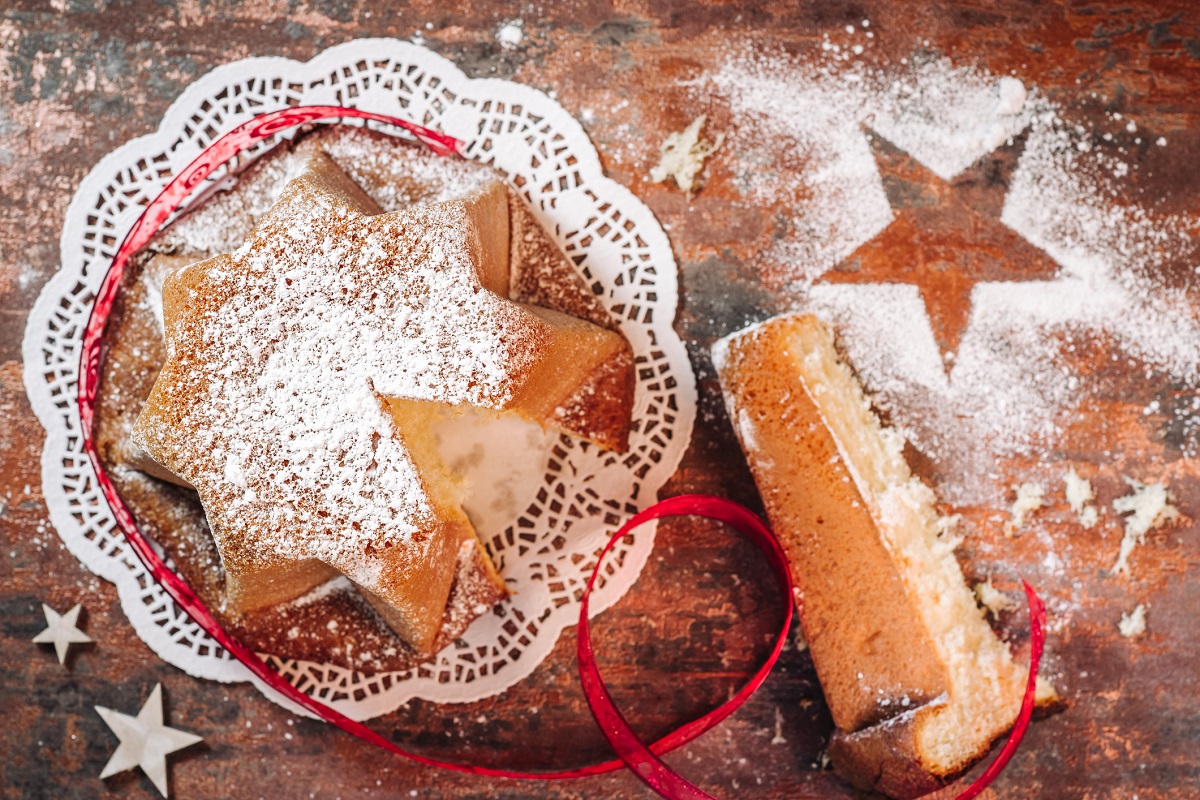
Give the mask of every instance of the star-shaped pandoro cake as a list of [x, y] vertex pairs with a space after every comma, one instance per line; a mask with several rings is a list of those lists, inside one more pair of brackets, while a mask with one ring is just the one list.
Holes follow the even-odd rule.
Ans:
[[620, 335], [575, 317], [507, 299], [511, 267], [509, 199], [501, 184], [489, 180], [459, 199], [423, 204], [386, 213], [325, 152], [304, 152], [295, 176], [237, 250], [182, 268], [162, 286], [167, 359], [134, 429], [133, 439], [149, 456], [199, 492], [225, 571], [225, 603], [235, 610], [250, 610], [290, 600], [341, 572], [353, 581], [398, 634], [420, 652], [428, 652], [440, 627], [462, 547], [482, 549], [461, 506], [460, 490], [437, 456], [427, 422], [436, 409], [474, 407], [516, 413], [618, 450], [626, 448], [632, 384], [630, 347]]

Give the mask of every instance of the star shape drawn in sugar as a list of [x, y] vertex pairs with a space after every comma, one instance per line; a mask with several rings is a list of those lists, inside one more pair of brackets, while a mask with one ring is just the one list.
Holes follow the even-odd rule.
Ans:
[[71, 644], [81, 644], [92, 643], [94, 640], [78, 629], [78, 619], [82, 609], [81, 604], [77, 604], [64, 614], [60, 614], [43, 602], [42, 608], [48, 627], [36, 635], [32, 641], [39, 644], [53, 644], [59, 663], [64, 664]]
[[479, 541], [458, 502], [459, 489], [441, 466], [427, 424], [431, 406], [473, 406], [546, 420], [597, 367], [629, 347], [620, 335], [574, 318], [508, 300], [508, 199], [500, 183], [465, 199], [410, 207], [385, 214], [326, 154], [312, 154], [238, 250], [184, 268], [167, 279], [163, 291], [167, 359], [134, 429], [134, 439], [158, 462], [198, 490], [226, 571], [226, 600], [234, 609], [248, 610], [291, 600], [340, 572], [353, 580], [400, 637], [426, 654], [440, 629], [460, 549]]
[[945, 180], [876, 133], [867, 131], [885, 190], [896, 217], [883, 231], [857, 248], [841, 264], [825, 273], [821, 280], [830, 283], [906, 283], [916, 285], [924, 304], [947, 372], [971, 318], [973, 287], [982, 282], [1028, 282], [1054, 279], [1060, 266], [1047, 254], [1000, 221], [1009, 180], [1024, 147], [1025, 139], [1022, 135], [980, 159], [950, 180]]
[[168, 755], [201, 741], [203, 737], [164, 725], [161, 684], [157, 684], [136, 718], [98, 705], [94, 708], [119, 740], [119, 745], [101, 772], [101, 780], [139, 766], [163, 797], [169, 797], [166, 760]]

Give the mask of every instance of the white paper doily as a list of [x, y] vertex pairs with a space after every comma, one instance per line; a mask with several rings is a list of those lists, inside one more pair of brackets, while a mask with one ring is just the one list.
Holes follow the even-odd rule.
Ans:
[[[389, 39], [366, 39], [333, 47], [306, 63], [279, 58], [251, 58], [217, 68], [188, 87], [166, 113], [156, 133], [132, 141], [105, 157], [85, 178], [69, 206], [61, 240], [61, 269], [44, 288], [28, 320], [23, 344], [24, 378], [32, 406], [48, 433], [42, 459], [43, 489], [52, 523], [69, 550], [90, 570], [116, 584], [124, 611], [141, 638], [163, 659], [197, 677], [226, 681], [250, 680], [249, 672], [210, 640], [152, 580], [118, 531], [82, 446], [75, 392], [80, 342], [99, 284], [121, 238], [153, 196], [214, 137], [256, 114], [290, 105], [343, 105], [404, 117], [468, 142], [467, 155], [499, 169], [525, 198], [620, 324], [636, 355], [637, 387], [630, 452], [608, 455], [563, 436], [553, 442], [540, 480], [507, 530], [486, 542], [517, 593], [494, 615], [485, 615], [434, 661], [413, 671], [368, 676], [330, 665], [276, 660], [276, 665], [296, 685], [356, 720], [380, 715], [415, 697], [442, 702], [465, 702], [497, 694], [532, 672], [551, 650], [563, 628], [577, 622], [579, 596], [605, 538], [631, 514], [655, 501], [660, 487], [675, 470], [689, 441], [696, 410], [695, 380], [684, 347], [672, 327], [678, 299], [677, 268], [668, 239], [648, 208], [625, 188], [604, 177], [596, 151], [579, 124], [546, 94], [515, 82], [467, 78], [453, 63], [417, 45]], [[654, 531], [648, 524], [612, 555], [591, 604], [597, 612], [615, 603], [635, 581], [652, 547]]]

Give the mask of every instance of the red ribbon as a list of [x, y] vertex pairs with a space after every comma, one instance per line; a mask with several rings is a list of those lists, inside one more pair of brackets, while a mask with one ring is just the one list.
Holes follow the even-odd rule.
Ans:
[[[613, 535], [599, 557], [582, 597], [578, 629], [577, 654], [584, 694], [595, 718], [619, 758], [582, 768], [546, 773], [530, 773], [442, 761], [405, 750], [373, 730], [295, 688], [252, 651], [229, 635], [179, 575], [167, 567], [141, 532], [109, 478], [95, 448], [93, 429], [102, 335], [128, 259], [147, 244], [188, 195], [213, 172], [243, 150], [292, 126], [334, 118], [359, 118], [391, 124], [407, 131], [442, 156], [462, 152], [463, 144], [452, 137], [398, 118], [333, 105], [291, 108], [259, 115], [216, 139], [188, 164], [150, 203], [123, 240], [102, 283], [84, 333], [78, 384], [78, 401], [84, 446], [120, 530], [152, 576], [194, 621], [265, 684], [308, 711], [363, 740], [424, 765], [489, 777], [546, 780], [594, 776], [627, 766], [660, 795], [671, 800], [713, 799], [665, 765], [659, 756], [693, 740], [733, 713], [761, 686], [781, 652], [788, 634], [793, 611], [791, 578], [783, 552], [773, 534], [753, 513], [730, 500], [693, 494], [667, 499], [635, 515]], [[726, 703], [648, 746], [641, 742], [612, 702], [595, 660], [588, 621], [588, 604], [605, 556], [618, 542], [646, 521], [683, 514], [723, 521], [740, 532], [763, 552], [779, 582], [785, 617], [770, 655], [748, 683]], [[1015, 752], [1032, 714], [1037, 667], [1043, 645], [1044, 606], [1028, 584], [1024, 584], [1031, 607], [1032, 644], [1031, 671], [1024, 703], [1009, 740], [988, 770], [958, 800], [971, 799], [998, 774]]]
[[726, 499], [703, 495], [683, 495], [661, 501], [636, 516], [612, 537], [602, 552], [582, 597], [577, 640], [577, 658], [583, 690], [596, 721], [620, 759], [641, 779], [662, 796], [674, 800], [716, 800], [677, 774], [660, 759], [654, 746], [647, 748], [636, 735], [615, 705], [601, 677], [592, 648], [588, 620], [589, 596], [597, 580], [604, 557], [633, 528], [645, 521], [671, 516], [692, 515], [721, 521], [734, 528], [758, 547], [768, 561], [783, 591], [784, 621], [771, 653], [749, 682], [726, 703], [715, 711], [678, 729], [671, 737], [681, 737], [679, 744], [692, 739], [710, 729], [747, 700], [762, 684], [782, 651], [791, 624], [793, 587], [785, 556], [776, 538], [757, 516], [742, 506]]

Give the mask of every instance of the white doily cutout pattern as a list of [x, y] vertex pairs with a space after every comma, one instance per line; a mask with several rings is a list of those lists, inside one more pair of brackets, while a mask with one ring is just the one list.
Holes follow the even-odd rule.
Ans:
[[[333, 104], [402, 116], [466, 141], [468, 156], [496, 168], [520, 192], [621, 326], [636, 355], [637, 384], [629, 453], [616, 455], [562, 435], [548, 456], [542, 484], [505, 531], [486, 542], [516, 594], [493, 615], [486, 615], [433, 661], [411, 671], [366, 675], [335, 666], [271, 658], [275, 667], [303, 690], [358, 721], [386, 713], [412, 698], [461, 703], [495, 695], [531, 673], [552, 649], [562, 629], [577, 622], [579, 597], [606, 537], [631, 515], [654, 501], [688, 446], [696, 409], [695, 379], [684, 347], [672, 327], [678, 300], [677, 266], [667, 237], [647, 207], [624, 187], [604, 177], [596, 151], [578, 122], [542, 92], [509, 81], [467, 78], [453, 63], [417, 45], [389, 39], [367, 39], [339, 45], [304, 63], [278, 58], [253, 58], [219, 67], [189, 86], [168, 110], [157, 132], [130, 142], [104, 158], [83, 181], [69, 206], [61, 239], [61, 267], [42, 292], [28, 320], [23, 344], [24, 378], [31, 405], [48, 433], [42, 459], [43, 489], [52, 523], [69, 550], [90, 570], [117, 585], [123, 610], [139, 635], [161, 658], [197, 677], [225, 681], [250, 680], [249, 672], [206, 636], [152, 580], [120, 534], [82, 446], [76, 396], [80, 342], [98, 288], [122, 236], [169, 179], [218, 135], [256, 114], [286, 106]], [[654, 530], [648, 524], [611, 555], [591, 605], [597, 613], [617, 601], [635, 581], [653, 546]], [[267, 140], [209, 178], [211, 185], [274, 142]]]

